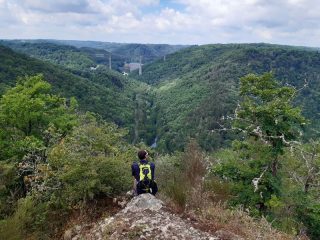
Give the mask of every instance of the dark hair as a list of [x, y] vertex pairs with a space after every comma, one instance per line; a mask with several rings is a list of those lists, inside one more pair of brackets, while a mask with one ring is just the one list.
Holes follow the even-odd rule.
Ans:
[[145, 159], [148, 154], [149, 153], [145, 150], [141, 150], [138, 152], [138, 156], [140, 160]]

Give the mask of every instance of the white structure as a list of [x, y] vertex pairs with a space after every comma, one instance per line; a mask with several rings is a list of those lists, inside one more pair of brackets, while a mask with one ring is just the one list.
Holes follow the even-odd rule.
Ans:
[[99, 65], [95, 66], [97, 67], [90, 67], [90, 70], [94, 71], [99, 68]]
[[130, 72], [131, 72], [140, 68], [140, 63], [129, 63], [128, 66], [129, 64], [129, 68]]

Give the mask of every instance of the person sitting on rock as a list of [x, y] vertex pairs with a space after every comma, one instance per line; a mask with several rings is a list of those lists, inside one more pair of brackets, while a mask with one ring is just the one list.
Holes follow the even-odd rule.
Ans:
[[153, 162], [149, 162], [148, 159], [148, 152], [145, 150], [141, 150], [138, 152], [138, 156], [140, 161], [138, 163], [134, 162], [131, 167], [132, 169], [132, 175], [134, 178], [134, 194], [137, 195], [145, 193], [150, 193], [154, 195], [156, 194], [158, 190], [157, 185], [154, 179], [155, 168], [155, 164]]

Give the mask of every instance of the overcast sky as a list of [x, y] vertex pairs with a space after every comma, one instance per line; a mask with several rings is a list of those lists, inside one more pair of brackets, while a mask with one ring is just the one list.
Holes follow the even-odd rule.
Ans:
[[111, 42], [160, 43], [179, 44], [235, 43], [261, 42], [320, 47], [320, 0], [171, 0], [46, 0], [0, 0], [0, 39], [56, 39], [93, 40]]

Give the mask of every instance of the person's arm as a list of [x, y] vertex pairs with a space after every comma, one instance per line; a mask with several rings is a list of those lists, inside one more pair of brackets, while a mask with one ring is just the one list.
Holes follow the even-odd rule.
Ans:
[[132, 174], [133, 178], [135, 175], [134, 162], [131, 166]]
[[133, 195], [136, 195], [137, 193], [137, 183], [138, 179], [137, 181], [136, 168], [135, 163], [133, 163], [131, 167], [133, 179]]
[[132, 171], [132, 176], [137, 180], [135, 181], [139, 181], [139, 167], [137, 163], [135, 162], [134, 162], [131, 167]]
[[153, 163], [150, 164], [151, 170], [151, 174], [152, 180], [155, 180], [155, 164]]

